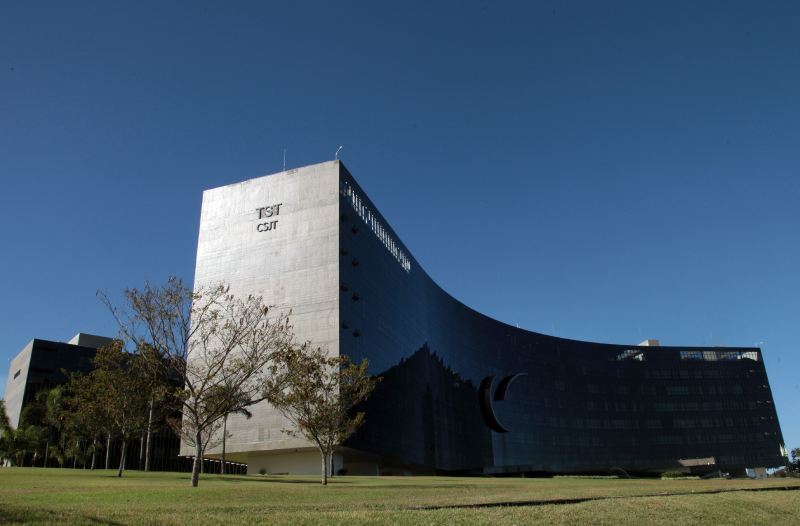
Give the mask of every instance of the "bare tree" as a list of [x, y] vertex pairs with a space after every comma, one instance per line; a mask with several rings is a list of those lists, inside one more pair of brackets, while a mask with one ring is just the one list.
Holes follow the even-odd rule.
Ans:
[[[149, 345], [157, 352], [159, 363], [180, 378], [179, 387], [174, 389], [175, 399], [179, 401], [183, 418], [189, 422], [194, 433], [195, 460], [191, 480], [192, 488], [198, 485], [203, 449], [203, 432], [223, 416], [254, 404], [282, 390], [288, 380], [288, 371], [277, 358], [292, 344], [293, 335], [286, 315], [269, 316], [269, 310], [260, 296], [236, 297], [229, 293], [229, 287], [221, 285], [191, 291], [180, 279], [172, 277], [163, 287], [146, 284], [142, 290], [129, 289], [124, 292], [125, 302], [121, 308], [116, 308], [105, 294], [98, 292], [98, 296], [108, 307], [120, 326], [120, 336], [140, 348]], [[229, 398], [220, 397], [220, 390], [236, 395]]]
[[331, 456], [342, 442], [355, 432], [364, 422], [365, 414], [361, 412], [351, 416], [350, 411], [354, 406], [368, 397], [373, 390], [378, 379], [369, 376], [367, 372], [368, 361], [364, 359], [361, 365], [351, 362], [346, 355], [331, 357], [322, 348], [312, 349], [306, 344], [285, 354], [282, 358], [287, 367], [296, 373], [290, 378], [289, 390], [268, 395], [268, 399], [297, 429], [282, 431], [290, 436], [302, 435], [308, 440], [316, 444], [321, 454], [322, 470], [322, 484], [326, 486]]

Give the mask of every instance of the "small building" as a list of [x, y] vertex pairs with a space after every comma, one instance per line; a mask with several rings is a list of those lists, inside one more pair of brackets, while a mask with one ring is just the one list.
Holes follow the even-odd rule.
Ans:
[[[38, 339], [33, 339], [11, 362], [5, 396], [6, 410], [12, 426], [17, 429], [23, 409], [34, 400], [39, 391], [51, 389], [69, 382], [68, 373], [90, 374], [94, 368], [93, 361], [99, 348], [109, 346], [115, 339], [91, 334], [79, 333], [67, 343]], [[153, 432], [151, 465], [152, 471], [191, 471], [191, 459], [179, 457], [180, 441], [171, 429], [161, 425]], [[143, 458], [140, 439], [130, 442], [126, 455], [126, 466], [130, 469], [136, 469]], [[107, 467], [118, 466], [121, 453], [120, 444], [115, 440], [111, 440]], [[243, 470], [241, 466], [229, 465], [228, 472], [235, 472]], [[42, 465], [52, 466], [55, 462], [51, 459], [41, 459]], [[103, 458], [98, 464], [102, 467], [106, 459], [104, 451]], [[210, 463], [208, 468], [213, 469]]]
[[33, 339], [11, 362], [5, 396], [6, 409], [12, 426], [16, 428], [23, 408], [34, 399], [38, 391], [67, 383], [70, 379], [63, 371], [70, 373], [78, 372], [88, 375], [94, 368], [93, 361], [98, 348], [110, 345], [114, 339], [90, 334], [79, 333], [67, 343], [37, 339]]

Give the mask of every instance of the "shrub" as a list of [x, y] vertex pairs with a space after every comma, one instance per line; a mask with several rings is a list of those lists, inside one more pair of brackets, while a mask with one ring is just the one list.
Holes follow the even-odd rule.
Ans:
[[259, 470], [259, 474], [262, 475], [266, 475], [266, 469], [263, 468]]

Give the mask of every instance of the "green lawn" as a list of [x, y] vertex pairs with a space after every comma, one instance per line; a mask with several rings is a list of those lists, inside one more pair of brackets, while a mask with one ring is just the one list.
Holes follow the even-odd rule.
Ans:
[[[0, 524], [270, 524], [487, 524], [632, 524], [744, 524], [795, 525], [800, 523], [800, 491], [733, 492], [698, 495], [654, 496], [660, 493], [800, 485], [799, 479], [679, 481], [642, 480], [534, 479], [347, 477], [332, 478], [327, 488], [320, 485], [318, 477], [202, 475], [199, 488], [189, 488], [189, 474], [128, 472], [119, 480], [112, 471], [29, 468], [0, 468]], [[592, 497], [631, 496], [623, 498], [557, 505], [421, 510], [409, 509], [414, 507]], [[634, 495], [652, 495], [639, 499]]]

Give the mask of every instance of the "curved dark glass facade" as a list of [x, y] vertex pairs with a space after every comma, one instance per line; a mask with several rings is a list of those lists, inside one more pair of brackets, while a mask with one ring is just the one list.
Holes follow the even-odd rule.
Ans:
[[350, 448], [445, 472], [478, 472], [491, 473], [597, 471], [615, 467], [626, 469], [659, 469], [682, 460], [714, 457], [713, 469], [729, 470], [782, 465], [780, 427], [759, 348], [698, 348], [625, 346], [567, 340], [519, 329], [484, 316], [450, 297], [426, 274], [348, 172], [340, 166], [340, 352], [357, 361], [368, 358], [371, 373], [383, 378], [373, 396], [360, 409], [366, 411], [366, 425], [344, 445]]

